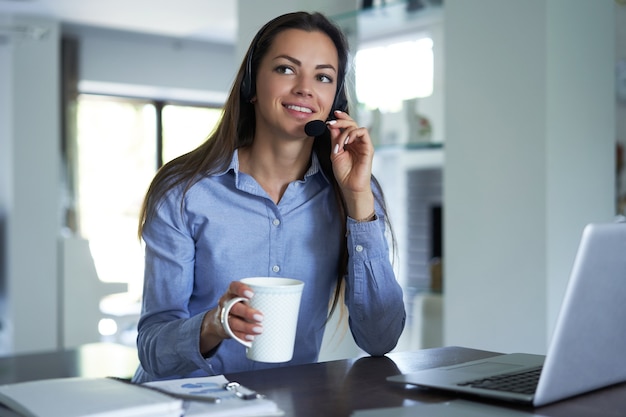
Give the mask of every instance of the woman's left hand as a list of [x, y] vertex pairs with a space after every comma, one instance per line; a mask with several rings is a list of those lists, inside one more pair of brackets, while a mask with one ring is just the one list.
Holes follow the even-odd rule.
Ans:
[[353, 119], [345, 112], [335, 111], [336, 120], [327, 123], [331, 134], [331, 160], [335, 177], [341, 188], [348, 207], [348, 215], [355, 219], [365, 219], [374, 212], [374, 200], [371, 187], [372, 164], [374, 153], [374, 148], [367, 129], [363, 127], [359, 127]]

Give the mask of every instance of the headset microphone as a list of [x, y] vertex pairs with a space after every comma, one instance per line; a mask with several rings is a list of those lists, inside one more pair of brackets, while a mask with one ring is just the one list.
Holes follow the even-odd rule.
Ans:
[[304, 129], [306, 134], [309, 136], [316, 137], [322, 135], [325, 131], [327, 127], [325, 122], [321, 120], [312, 120], [306, 124]]

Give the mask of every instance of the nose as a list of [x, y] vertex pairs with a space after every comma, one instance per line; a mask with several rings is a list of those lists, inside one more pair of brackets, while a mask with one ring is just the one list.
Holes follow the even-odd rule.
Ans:
[[304, 97], [311, 97], [313, 94], [313, 89], [310, 81], [305, 77], [302, 76], [298, 78], [293, 91], [296, 95]]

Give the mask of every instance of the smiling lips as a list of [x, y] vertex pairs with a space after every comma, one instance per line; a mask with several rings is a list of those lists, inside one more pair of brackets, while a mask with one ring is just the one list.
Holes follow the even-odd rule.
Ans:
[[299, 112], [308, 113], [313, 113], [312, 109], [295, 105], [286, 105], [285, 107], [291, 110], [294, 110]]

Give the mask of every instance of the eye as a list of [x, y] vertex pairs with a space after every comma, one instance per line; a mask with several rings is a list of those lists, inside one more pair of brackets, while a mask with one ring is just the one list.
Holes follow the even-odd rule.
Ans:
[[324, 83], [331, 83], [333, 82], [333, 78], [331, 76], [324, 74], [319, 74], [317, 77], [318, 80]]
[[275, 70], [276, 72], [282, 74], [288, 74], [286, 75], [294, 74], [294, 72], [292, 68], [286, 65], [280, 65], [275, 68]]

